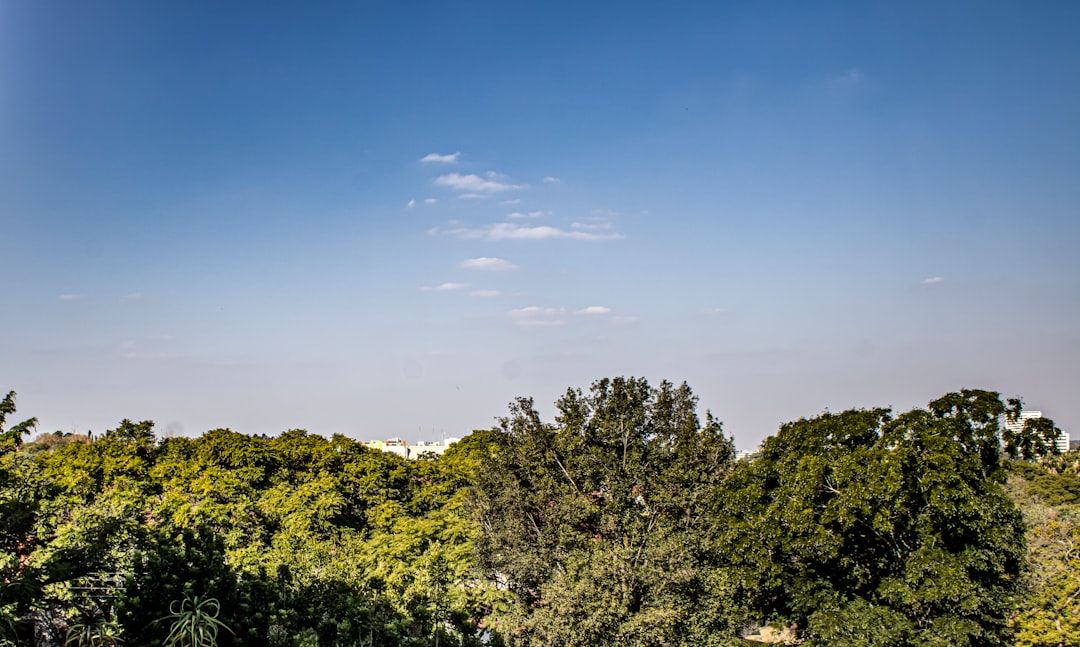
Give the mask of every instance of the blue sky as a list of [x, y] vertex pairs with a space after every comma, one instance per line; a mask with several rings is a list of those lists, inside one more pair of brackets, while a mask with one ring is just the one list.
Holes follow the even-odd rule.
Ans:
[[0, 390], [16, 389], [21, 413], [40, 417], [43, 430], [103, 431], [124, 418], [155, 420], [160, 432], [194, 434], [218, 427], [270, 435], [291, 428], [369, 438], [434, 439], [490, 426], [516, 395], [533, 396], [545, 414], [564, 389], [616, 374], [687, 382], [746, 449], [786, 420], [854, 406], [916, 406], [959, 387], [985, 388], [1019, 396], [1080, 436], [1080, 38], [1080, 5], [1068, 2], [838, 3], [434, 2], [270, 3], [0, 2], [0, 220], [4, 315], [0, 320]]

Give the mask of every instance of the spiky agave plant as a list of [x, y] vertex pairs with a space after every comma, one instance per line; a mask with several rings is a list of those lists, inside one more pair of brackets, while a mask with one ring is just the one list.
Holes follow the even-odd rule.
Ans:
[[171, 603], [169, 609], [171, 613], [162, 620], [171, 620], [171, 630], [165, 642], [166, 647], [216, 647], [220, 628], [233, 633], [218, 617], [220, 610], [220, 604], [214, 597], [205, 598], [185, 596], [184, 600], [178, 600]]
[[83, 619], [68, 627], [64, 647], [117, 647], [124, 642], [120, 635], [122, 627], [114, 620], [101, 620]]

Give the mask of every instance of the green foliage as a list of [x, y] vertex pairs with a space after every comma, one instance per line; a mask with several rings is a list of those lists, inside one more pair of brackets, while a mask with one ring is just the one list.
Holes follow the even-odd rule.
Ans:
[[1010, 472], [1026, 482], [1025, 491], [1038, 497], [1047, 505], [1051, 506], [1074, 505], [1080, 505], [1080, 475], [1073, 471], [1050, 471], [1049, 466], [1025, 462], [1014, 461], [1009, 463]]
[[218, 634], [221, 629], [232, 632], [218, 617], [220, 610], [220, 605], [216, 599], [194, 596], [175, 601], [169, 605], [170, 614], [163, 620], [171, 620], [170, 631], [165, 641], [166, 647], [216, 647]]
[[37, 425], [37, 418], [32, 418], [16, 424], [5, 430], [4, 426], [8, 415], [12, 414], [16, 411], [15, 402], [15, 392], [10, 390], [0, 402], [0, 452], [8, 451], [22, 444], [22, 436], [31, 433]]
[[93, 619], [83, 618], [68, 627], [64, 647], [116, 647], [124, 642], [121, 636], [122, 628], [115, 620], [99, 618]]
[[[1007, 427], [1002, 430], [1002, 441], [1006, 454], [1013, 459], [1032, 460], [1061, 453], [1057, 445], [1057, 441], [1062, 432], [1049, 418], [1026, 418], [1021, 429], [1015, 430]], [[1022, 408], [1022, 402], [1018, 398], [1009, 400], [1010, 406], [1006, 414], [1010, 422], [1019, 421]]]
[[51, 494], [46, 477], [34, 462], [18, 450], [22, 435], [28, 432], [37, 422], [33, 418], [3, 431], [3, 425], [7, 416], [14, 413], [14, 392], [9, 392], [0, 403], [0, 645], [6, 640], [14, 644], [18, 637], [18, 619], [26, 614], [40, 601], [48, 575], [32, 558], [45, 539], [37, 530]]
[[784, 424], [777, 435], [766, 441], [760, 460], [738, 466], [727, 485], [724, 508], [729, 524], [723, 533], [734, 568], [728, 573], [748, 613], [797, 624], [805, 638], [818, 645], [1009, 645], [1006, 619], [1024, 561], [1023, 520], [1002, 489], [998, 452], [999, 421], [1006, 408], [995, 393], [967, 390], [933, 401], [928, 410], [914, 410], [895, 417], [886, 409], [847, 411]]
[[[27, 643], [25, 618], [84, 618], [71, 626], [69, 645], [125, 643], [147, 647], [187, 644], [450, 647], [619, 644], [636, 646], [740, 644], [739, 629], [766, 621], [795, 630], [805, 645], [1004, 645], [1013, 633], [1019, 646], [1080, 644], [1080, 566], [1072, 547], [1080, 543], [1080, 458], [1046, 453], [1057, 428], [1048, 420], [1005, 439], [1000, 422], [1019, 411], [1019, 400], [1005, 403], [991, 391], [964, 390], [898, 416], [886, 409], [848, 411], [785, 424], [754, 461], [733, 463], [731, 442], [710, 414], [700, 421], [690, 387], [615, 377], [563, 395], [553, 422], [543, 421], [529, 398], [518, 399], [496, 429], [475, 432], [437, 458], [410, 462], [339, 436], [328, 439], [298, 429], [261, 439], [218, 428], [198, 438], [154, 438], [153, 423], [124, 421], [97, 440], [53, 434], [21, 445], [32, 421], [1, 431], [14, 406], [14, 393], [0, 402], [0, 499], [0, 645]], [[1002, 454], [1039, 457], [1040, 462], [1001, 463]], [[1024, 509], [1024, 523], [1002, 487], [1007, 475], [1010, 494]]]
[[153, 431], [154, 422], [150, 421], [143, 421], [135, 423], [128, 419], [124, 419], [117, 428], [106, 431], [105, 438], [113, 440], [121, 443], [148, 446], [153, 444], [155, 439]]
[[[1009, 493], [1022, 509], [1027, 527], [1027, 539], [1029, 568], [1024, 581], [1025, 589], [1010, 623], [1015, 632], [1016, 646], [1021, 647], [1045, 647], [1061, 645], [1080, 645], [1080, 553], [1076, 550], [1080, 543], [1080, 501], [1075, 492], [1077, 476], [1072, 467], [1073, 458], [1053, 466], [1021, 462], [1010, 463]], [[1052, 472], [1066, 465], [1070, 468], [1060, 473]]]
[[469, 508], [483, 530], [477, 541], [477, 556], [489, 579], [510, 591], [511, 600], [493, 609], [493, 623], [513, 645], [593, 645], [622, 643], [632, 645], [711, 644], [719, 633], [732, 633], [723, 599], [713, 593], [716, 574], [713, 507], [719, 487], [732, 464], [733, 446], [710, 415], [703, 426], [696, 415], [696, 399], [686, 384], [676, 387], [666, 382], [653, 389], [644, 379], [618, 378], [594, 382], [588, 394], [570, 389], [556, 404], [559, 413], [554, 424], [542, 422], [530, 399], [518, 399], [493, 435], [491, 449], [483, 453]]

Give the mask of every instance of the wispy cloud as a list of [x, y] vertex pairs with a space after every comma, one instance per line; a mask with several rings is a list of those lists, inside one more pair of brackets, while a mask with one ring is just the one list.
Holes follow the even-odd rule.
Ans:
[[158, 350], [150, 350], [146, 349], [144, 344], [133, 340], [127, 340], [118, 344], [118, 349], [125, 359], [140, 360], [169, 360], [178, 357], [175, 353]]
[[[513, 212], [507, 215], [507, 219], [515, 219], [536, 218], [544, 216], [545, 212], [537, 210], [525, 213], [519, 212]], [[552, 212], [546, 212], [549, 214]]]
[[[525, 240], [568, 239], [588, 241], [613, 240], [622, 239], [623, 235], [617, 232], [603, 233], [575, 230], [566, 230], [550, 226], [529, 226], [512, 223], [498, 223], [478, 228], [457, 228], [445, 231], [446, 233], [467, 239], [502, 240]], [[440, 229], [429, 230], [430, 234], [440, 233]]]
[[527, 185], [511, 184], [503, 175], [493, 172], [488, 172], [482, 177], [476, 174], [467, 174], [451, 173], [437, 177], [434, 181], [436, 185], [450, 188], [454, 190], [478, 194], [483, 193], [489, 194], [512, 190], [527, 189]]
[[436, 286], [425, 286], [421, 288], [424, 291], [448, 291], [459, 290], [468, 286], [464, 283], [445, 282]]
[[542, 179], [543, 183], [556, 184], [561, 183], [561, 179], [553, 176], [547, 176]]
[[510, 199], [501, 201], [499, 204], [506, 205], [516, 205], [521, 203], [521, 200], [517, 198], [513, 199]]
[[610, 320], [612, 323], [622, 325], [627, 325], [635, 323], [640, 319], [636, 316], [613, 316]]
[[928, 285], [941, 283], [945, 280], [939, 276], [935, 276], [933, 277], [927, 278], [922, 281], [922, 283]]
[[451, 154], [445, 154], [431, 153], [418, 160], [424, 164], [456, 164], [461, 154], [459, 151]]
[[411, 199], [407, 202], [406, 207], [408, 208], [412, 208], [416, 205], [415, 199]]
[[564, 320], [561, 318], [566, 312], [564, 308], [555, 308], [547, 307], [529, 306], [527, 307], [510, 310], [507, 314], [517, 325], [526, 326], [556, 326], [564, 324]]
[[575, 315], [599, 315], [608, 314], [612, 311], [609, 307], [603, 306], [590, 306], [576, 311]]
[[61, 294], [57, 296], [57, 300], [62, 301], [73, 301], [81, 299], [81, 295], [71, 294]]
[[549, 317], [560, 316], [566, 313], [565, 308], [557, 308], [533, 306], [510, 310], [507, 314], [512, 318], [526, 318]]
[[424, 203], [430, 205], [435, 204], [439, 201], [435, 198], [426, 198], [425, 200], [424, 198]]
[[467, 269], [490, 271], [505, 271], [517, 269], [518, 266], [505, 259], [493, 257], [477, 257], [479, 258], [467, 259], [461, 263], [461, 267]]
[[124, 295], [120, 300], [124, 302], [138, 301], [144, 299], [144, 294], [139, 292], [134, 292]]
[[123, 357], [126, 359], [139, 360], [169, 360], [174, 359], [178, 356], [174, 353], [170, 353], [161, 351], [155, 351], [145, 352], [133, 350], [123, 352]]
[[609, 222], [591, 222], [589, 223], [575, 222], [571, 224], [571, 229], [591, 231], [604, 230], [609, 230], [613, 228], [613, 224]]
[[470, 296], [474, 297], [487, 298], [492, 298], [501, 296], [501, 292], [499, 290], [487, 289], [483, 289], [481, 290], [476, 290], [470, 293]]
[[843, 73], [829, 78], [829, 83], [833, 85], [857, 85], [863, 81], [864, 76], [860, 69], [856, 67], [851, 67]]

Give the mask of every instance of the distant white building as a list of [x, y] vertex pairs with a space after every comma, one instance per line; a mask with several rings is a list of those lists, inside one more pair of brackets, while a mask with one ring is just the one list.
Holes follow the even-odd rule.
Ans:
[[398, 438], [392, 438], [387, 440], [380, 440], [364, 441], [360, 443], [366, 447], [392, 453], [407, 459], [418, 459], [422, 454], [429, 453], [441, 456], [451, 444], [461, 439], [458, 438], [448, 438], [440, 442], [430, 441], [422, 441], [410, 446], [405, 440]]
[[459, 440], [458, 438], [448, 438], [442, 441], [420, 441], [410, 447], [407, 458], [414, 459], [420, 458], [423, 453], [431, 453], [437, 455], [442, 455], [451, 445]]
[[[1023, 410], [1018, 418], [1014, 420], [1006, 420], [1005, 427], [1011, 431], [1018, 433], [1022, 430], [1027, 420], [1042, 418], [1043, 416], [1042, 411], [1032, 410]], [[1070, 435], [1063, 431], [1059, 436], [1055, 444], [1058, 450], [1062, 453], [1068, 452], [1070, 443]]]
[[1022, 410], [1018, 418], [1012, 420], [1006, 419], [1005, 424], [1006, 428], [1015, 433], [1022, 431], [1025, 424], [1028, 419], [1038, 419], [1043, 417], [1041, 411], [1029, 410]]
[[1068, 452], [1070, 449], [1070, 433], [1062, 431], [1056, 443], [1058, 450], [1062, 453]]

